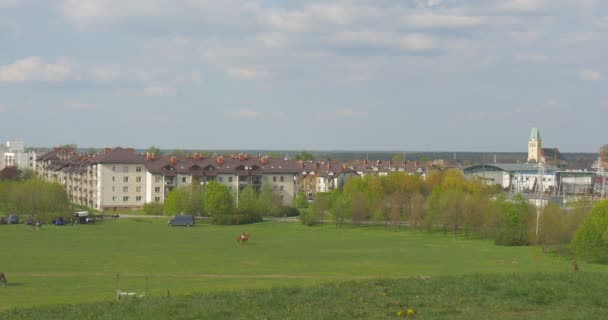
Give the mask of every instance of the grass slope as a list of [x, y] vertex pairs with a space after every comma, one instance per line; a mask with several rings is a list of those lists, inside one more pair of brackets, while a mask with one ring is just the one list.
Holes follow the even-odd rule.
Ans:
[[184, 296], [86, 304], [78, 305], [43, 307], [7, 311], [0, 315], [5, 320], [22, 319], [250, 319], [382, 319], [401, 318], [397, 312], [412, 309], [415, 314], [404, 317], [411, 319], [604, 319], [608, 313], [608, 287], [604, 285], [608, 280], [607, 274], [581, 272], [576, 274], [477, 275], [403, 279], [389, 279], [327, 284], [304, 288], [299, 287], [198, 294]]
[[[339, 228], [329, 225], [309, 228], [295, 223], [268, 222], [245, 226], [216, 226], [200, 224], [192, 228], [166, 227], [166, 219], [159, 220], [141, 219], [108, 220], [100, 224], [60, 227], [46, 226], [38, 232], [25, 225], [0, 225], [0, 270], [8, 275], [9, 287], [0, 288], [0, 311], [8, 308], [60, 304], [72, 304], [114, 300], [116, 288], [126, 291], [146, 292], [148, 297], [163, 297], [169, 292], [173, 295], [253, 288], [272, 288], [284, 286], [309, 286], [330, 282], [379, 278], [408, 278], [420, 276], [435, 276], [481, 274], [503, 274], [539, 272], [558, 273], [570, 272], [568, 261], [542, 255], [537, 248], [529, 247], [499, 247], [488, 241], [474, 240], [402, 230], [387, 230], [382, 227]], [[240, 246], [236, 245], [236, 236], [243, 231], [251, 232], [250, 244]], [[582, 270], [606, 273], [606, 266], [581, 265]]]

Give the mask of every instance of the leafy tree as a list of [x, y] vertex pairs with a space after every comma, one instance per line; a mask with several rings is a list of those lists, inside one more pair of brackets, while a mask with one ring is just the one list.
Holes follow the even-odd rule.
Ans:
[[0, 170], [0, 181], [3, 180], [19, 180], [23, 174], [24, 173], [15, 166], [10, 166]]
[[295, 203], [296, 208], [301, 209], [305, 209], [309, 207], [308, 197], [307, 197], [306, 193], [302, 192], [299, 192], [296, 198]]
[[352, 209], [351, 204], [348, 197], [341, 193], [336, 190], [333, 190], [330, 196], [331, 197], [330, 212], [332, 215], [336, 227], [341, 226], [346, 219], [352, 216]]
[[300, 219], [304, 225], [310, 226], [321, 222], [325, 215], [328, 208], [328, 194], [321, 193], [317, 193], [311, 205], [308, 210], [303, 211], [300, 215]]
[[203, 212], [203, 195], [201, 186], [197, 184], [192, 184], [171, 191], [167, 196], [164, 207], [164, 212], [169, 215], [182, 214], [182, 213], [195, 214], [199, 214]]
[[159, 155], [161, 155], [162, 154], [160, 148], [157, 147], [153, 145], [149, 147], [146, 152], [150, 154]]
[[300, 151], [300, 153], [294, 156], [293, 159], [296, 160], [303, 160], [307, 161], [310, 160], [314, 160], [314, 159], [313, 155], [305, 151]]
[[520, 195], [516, 195], [511, 202], [503, 202], [503, 212], [501, 228], [495, 240], [495, 244], [512, 246], [528, 244], [527, 232], [529, 207], [525, 199]]
[[268, 158], [279, 159], [283, 158], [283, 156], [279, 153], [281, 152], [274, 151], [270, 151], [272, 152], [268, 152], [267, 155]]
[[403, 154], [401, 154], [397, 153], [392, 156], [391, 159], [394, 163], [402, 163], [405, 159]]
[[272, 186], [268, 184], [263, 184], [258, 200], [258, 209], [261, 215], [268, 215], [269, 212], [275, 211], [282, 205], [282, 201], [279, 195], [273, 191]]
[[229, 189], [225, 186], [215, 181], [212, 181], [205, 186], [204, 195], [205, 211], [211, 215], [224, 214], [229, 214], [234, 207], [234, 203], [232, 194]]
[[255, 189], [251, 186], [247, 186], [244, 190], [240, 192], [238, 202], [238, 207], [240, 210], [252, 212], [259, 212], [258, 195]]
[[593, 207], [590, 213], [577, 231], [572, 242], [572, 247], [577, 257], [589, 262], [598, 262], [603, 263], [608, 262], [608, 200], [599, 202]]

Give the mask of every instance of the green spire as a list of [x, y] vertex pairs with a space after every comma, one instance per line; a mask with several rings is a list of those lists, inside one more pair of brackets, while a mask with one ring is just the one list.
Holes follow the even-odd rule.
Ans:
[[531, 134], [530, 135], [530, 139], [533, 139], [539, 141], [541, 140], [539, 130], [536, 128], [532, 128]]

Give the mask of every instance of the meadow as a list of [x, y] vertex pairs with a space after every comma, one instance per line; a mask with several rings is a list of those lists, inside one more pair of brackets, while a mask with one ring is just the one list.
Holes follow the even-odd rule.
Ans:
[[[332, 225], [308, 227], [295, 223], [273, 221], [244, 226], [217, 226], [201, 223], [193, 227], [168, 227], [165, 219], [137, 218], [105, 221], [97, 224], [58, 227], [46, 225], [40, 231], [24, 225], [0, 225], [0, 270], [8, 275], [9, 286], [0, 289], [0, 312], [13, 308], [67, 304], [108, 302], [116, 299], [116, 289], [146, 294], [147, 299], [163, 298], [205, 293], [240, 292], [244, 289], [294, 290], [298, 288], [383, 278], [398, 281], [414, 281], [468, 275], [552, 274], [559, 276], [571, 273], [569, 260], [545, 255], [536, 247], [503, 247], [486, 240], [474, 240], [437, 233], [421, 233], [404, 229], [388, 229], [382, 226], [345, 227], [337, 228]], [[580, 263], [582, 272], [602, 276], [606, 274], [607, 267]], [[248, 244], [238, 246], [236, 236], [245, 231], [253, 234]]]

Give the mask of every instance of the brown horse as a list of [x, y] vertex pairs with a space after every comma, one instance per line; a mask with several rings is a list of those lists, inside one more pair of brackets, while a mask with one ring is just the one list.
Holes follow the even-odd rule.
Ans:
[[2, 272], [0, 272], [0, 285], [5, 286], [7, 285], [7, 280], [6, 275]]
[[247, 243], [248, 240], [250, 236], [250, 234], [246, 232], [243, 233], [236, 238], [238, 244], [243, 243], [243, 244]]

